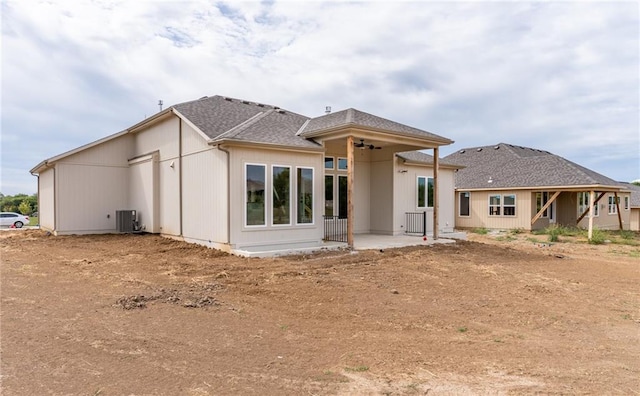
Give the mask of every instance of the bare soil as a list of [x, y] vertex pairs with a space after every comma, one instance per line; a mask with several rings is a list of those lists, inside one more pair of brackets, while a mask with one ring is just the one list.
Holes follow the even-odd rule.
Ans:
[[640, 394], [640, 247], [614, 244], [594, 246], [575, 241], [550, 245], [525, 234], [504, 237], [470, 234], [471, 242], [354, 253], [344, 251], [271, 259], [245, 259], [154, 235], [50, 236], [36, 229], [0, 232], [1, 272], [1, 374], [3, 395], [69, 394], [74, 395], [295, 395], [360, 394], [405, 395], [492, 394]]

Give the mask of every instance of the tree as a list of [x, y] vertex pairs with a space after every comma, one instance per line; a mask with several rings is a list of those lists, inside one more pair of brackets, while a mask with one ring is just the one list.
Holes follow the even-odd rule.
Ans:
[[29, 201], [29, 200], [26, 199], [22, 201], [19, 206], [18, 209], [23, 215], [30, 215], [32, 212], [32, 207]]

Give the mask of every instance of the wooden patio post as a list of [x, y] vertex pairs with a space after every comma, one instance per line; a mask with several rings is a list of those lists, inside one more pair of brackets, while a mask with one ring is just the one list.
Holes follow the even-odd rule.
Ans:
[[434, 161], [434, 171], [433, 184], [434, 182], [433, 191], [433, 239], [437, 240], [439, 236], [438, 233], [439, 228], [438, 215], [439, 209], [438, 190], [439, 192], [438, 184], [439, 162], [439, 147], [435, 146], [434, 149], [434, 153], [433, 157]]
[[619, 200], [617, 192], [614, 192], [614, 196], [616, 207], [617, 215], [619, 223], [619, 229], [622, 230], [623, 230], [623, 226], [620, 209], [619, 204]]
[[593, 229], [594, 209], [594, 205], [595, 191], [590, 191], [590, 199], [589, 197], [590, 203], [589, 221], [588, 226], [588, 238], [589, 242], [592, 238], [593, 234]]
[[354, 248], [354, 238], [353, 234], [354, 224], [353, 189], [354, 191], [354, 142], [352, 136], [348, 136], [347, 139], [347, 243], [350, 248]]

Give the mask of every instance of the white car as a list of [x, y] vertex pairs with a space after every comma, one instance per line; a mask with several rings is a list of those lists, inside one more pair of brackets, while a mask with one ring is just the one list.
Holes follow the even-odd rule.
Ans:
[[25, 225], [29, 225], [29, 217], [18, 213], [10, 212], [0, 212], [0, 226], [15, 226], [15, 228], [21, 228]]

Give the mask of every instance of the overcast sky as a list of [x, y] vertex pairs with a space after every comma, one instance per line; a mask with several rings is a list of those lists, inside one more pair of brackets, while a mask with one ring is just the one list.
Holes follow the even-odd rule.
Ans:
[[37, 179], [28, 171], [42, 160], [122, 130], [157, 112], [159, 98], [165, 106], [216, 94], [275, 105], [308, 116], [321, 116], [328, 105], [335, 111], [351, 107], [454, 139], [456, 144], [442, 148], [443, 156], [459, 149], [502, 142], [547, 150], [615, 179], [629, 181], [640, 178], [640, 61], [639, 2], [541, 2], [531, 3], [477, 2], [350, 2], [310, 3], [306, 2], [118, 1], [8, 1], [1, 2], [2, 22], [2, 175], [0, 191], [5, 194], [37, 192]]

